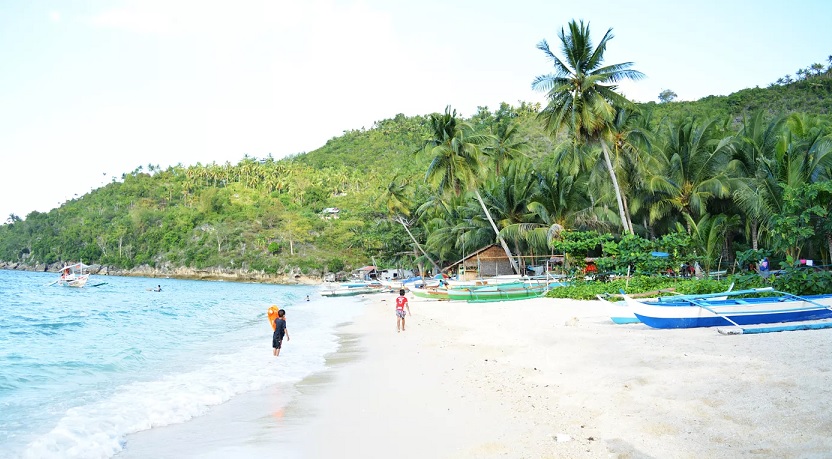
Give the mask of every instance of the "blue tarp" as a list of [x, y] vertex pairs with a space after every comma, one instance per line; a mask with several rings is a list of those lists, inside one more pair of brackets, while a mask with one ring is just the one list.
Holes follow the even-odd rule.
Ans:
[[655, 252], [651, 252], [651, 254], [653, 257], [657, 257], [664, 258], [669, 257], [669, 254], [665, 252], [659, 252], [653, 251]]

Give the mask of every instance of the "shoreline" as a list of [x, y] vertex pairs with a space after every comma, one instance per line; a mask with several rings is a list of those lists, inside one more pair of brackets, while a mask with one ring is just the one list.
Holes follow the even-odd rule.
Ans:
[[[244, 269], [228, 269], [215, 267], [203, 269], [198, 269], [182, 267], [172, 268], [153, 268], [147, 265], [143, 265], [129, 269], [112, 268], [108, 266], [93, 264], [88, 271], [94, 276], [107, 276], [140, 277], [159, 279], [195, 280], [204, 281], [222, 281], [246, 283], [257, 283], [281, 285], [320, 285], [325, 281], [319, 276], [309, 276], [299, 273], [292, 273], [284, 275], [268, 274], [261, 271], [252, 271]], [[34, 266], [21, 263], [0, 261], [0, 270], [31, 272], [59, 273], [63, 264], [55, 263], [48, 265], [39, 264]]]
[[360, 337], [347, 331], [352, 322], [346, 322], [337, 326], [338, 347], [336, 351], [326, 355], [324, 369], [308, 375], [296, 383], [279, 384], [263, 389], [239, 395], [225, 403], [214, 407], [207, 413], [184, 423], [174, 424], [137, 432], [127, 436], [124, 449], [113, 457], [119, 459], [168, 457], [187, 458], [213, 458], [220, 459], [258, 457], [272, 455], [278, 449], [282, 458], [306, 458], [295, 438], [300, 427], [319, 414], [313, 411], [308, 401], [317, 397], [324, 388], [333, 383], [340, 368], [362, 358], [365, 350], [361, 348]]
[[[721, 336], [713, 329], [653, 330], [641, 324], [613, 325], [608, 305], [601, 302], [542, 298], [501, 303], [474, 304], [426, 300], [408, 296], [413, 315], [407, 317], [407, 332], [395, 332], [394, 294], [373, 294], [360, 299], [367, 307], [354, 321], [339, 328], [339, 350], [327, 357], [327, 369], [295, 384], [279, 419], [269, 409], [270, 391], [249, 394], [231, 403], [253, 411], [242, 421], [216, 410], [207, 426], [242, 425], [238, 435], [225, 435], [222, 445], [212, 444], [214, 433], [208, 427], [195, 427], [191, 441], [204, 445], [197, 454], [176, 457], [248, 457], [280, 451], [293, 458], [361, 457], [442, 458], [626, 458], [779, 457], [788, 458], [823, 457], [832, 451], [832, 390], [828, 383], [832, 367], [824, 357], [832, 352], [832, 334], [828, 329], [755, 335]], [[152, 457], [126, 453], [123, 457]]]

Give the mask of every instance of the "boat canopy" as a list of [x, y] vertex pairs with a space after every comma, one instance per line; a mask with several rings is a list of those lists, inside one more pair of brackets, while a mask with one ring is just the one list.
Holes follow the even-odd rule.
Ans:
[[89, 268], [90, 266], [83, 263], [74, 263], [76, 264], [71, 264], [65, 265], [60, 269], [63, 270], [68, 268], [75, 269], [80, 269]]

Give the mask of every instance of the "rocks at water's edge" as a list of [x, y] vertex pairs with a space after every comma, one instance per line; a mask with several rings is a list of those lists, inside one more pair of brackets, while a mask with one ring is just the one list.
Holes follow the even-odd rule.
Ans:
[[[283, 284], [317, 284], [321, 282], [320, 276], [308, 276], [298, 272], [291, 272], [287, 274], [271, 274], [260, 271], [241, 269], [230, 269], [214, 267], [203, 269], [196, 269], [184, 267], [166, 267], [158, 268], [147, 265], [142, 265], [129, 269], [121, 269], [95, 264], [88, 267], [90, 274], [158, 278], [168, 278], [202, 280], [219, 280], [241, 282], [253, 282]], [[39, 264], [31, 265], [15, 262], [8, 262], [0, 261], [0, 269], [11, 270], [41, 272], [53, 272], [58, 273], [66, 263]]]

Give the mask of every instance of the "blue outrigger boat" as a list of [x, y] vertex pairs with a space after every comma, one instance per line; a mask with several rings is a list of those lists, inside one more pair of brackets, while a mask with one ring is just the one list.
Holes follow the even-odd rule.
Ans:
[[[684, 297], [672, 297], [660, 302], [639, 301], [624, 294], [625, 302], [641, 322], [653, 328], [685, 328], [731, 326], [735, 327], [725, 332], [727, 334], [754, 333], [815, 328], [832, 328], [832, 322], [775, 327], [759, 328], [743, 328], [750, 325], [792, 323], [832, 319], [832, 294], [805, 296], [800, 296], [767, 288], [763, 288]], [[759, 295], [763, 293], [775, 295], [771, 296], [740, 297], [750, 295]]]

